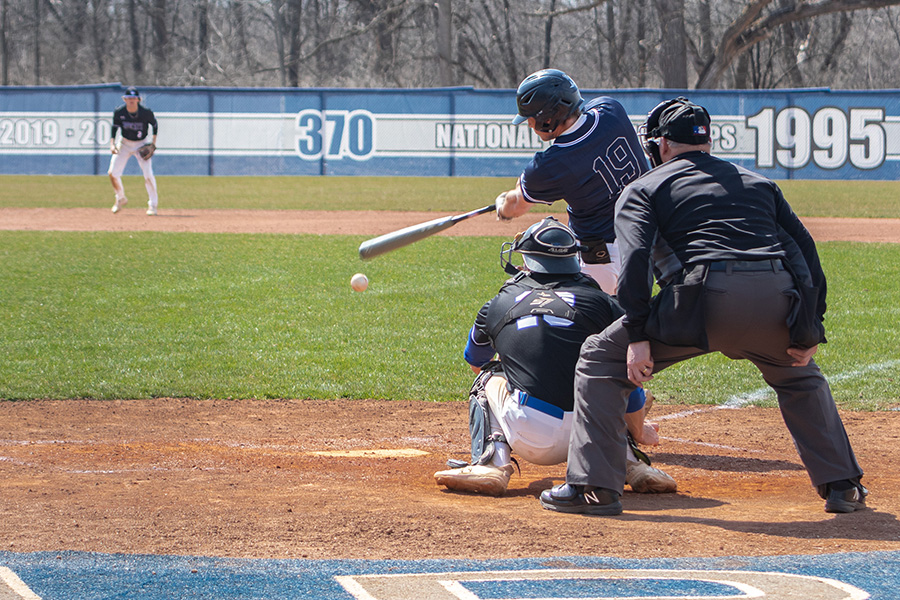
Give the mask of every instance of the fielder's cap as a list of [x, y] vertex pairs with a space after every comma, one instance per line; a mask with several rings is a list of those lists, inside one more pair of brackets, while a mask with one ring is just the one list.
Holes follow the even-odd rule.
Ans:
[[693, 145], [701, 145], [710, 142], [710, 116], [705, 108], [690, 101], [683, 97], [678, 97], [658, 107], [658, 123], [653, 131], [648, 132], [648, 137], [663, 137], [676, 142]]
[[569, 228], [552, 217], [547, 217], [541, 221], [531, 226], [523, 233], [518, 236], [512, 247], [512, 251], [521, 253], [526, 267], [533, 272], [556, 274], [574, 274], [580, 272], [581, 268], [578, 253], [582, 247], [574, 234]]
[[140, 94], [137, 88], [133, 87], [128, 87], [122, 96], [125, 98], [133, 97], [136, 98], [141, 98]]

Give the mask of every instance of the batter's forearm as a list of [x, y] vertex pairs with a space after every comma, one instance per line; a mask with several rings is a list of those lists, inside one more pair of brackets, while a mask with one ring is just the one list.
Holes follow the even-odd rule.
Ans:
[[498, 216], [505, 219], [512, 219], [524, 215], [530, 210], [531, 204], [525, 200], [519, 184], [517, 183], [516, 187], [506, 193], [502, 205], [497, 206], [498, 212]]

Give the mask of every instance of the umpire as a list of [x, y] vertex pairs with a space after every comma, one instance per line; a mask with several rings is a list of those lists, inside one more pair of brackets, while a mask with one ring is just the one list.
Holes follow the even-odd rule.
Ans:
[[[658, 372], [676, 363], [717, 350], [733, 360], [750, 359], [776, 393], [781, 412], [814, 487], [825, 502], [825, 512], [846, 513], [864, 508], [867, 491], [860, 483], [861, 473], [826, 380], [812, 358], [824, 338], [825, 280], [813, 239], [789, 206], [775, 182], [710, 155], [710, 117], [704, 108], [679, 97], [656, 106], [641, 129], [645, 149], [655, 168], [628, 186], [618, 200], [615, 226], [623, 261], [617, 297], [626, 315], [598, 335], [591, 336], [583, 345], [575, 376], [575, 417], [569, 450], [566, 483], [541, 493], [543, 507], [561, 512], [612, 515], [622, 513], [625, 432], [623, 416], [628, 395]], [[651, 300], [650, 259], [661, 289]]]

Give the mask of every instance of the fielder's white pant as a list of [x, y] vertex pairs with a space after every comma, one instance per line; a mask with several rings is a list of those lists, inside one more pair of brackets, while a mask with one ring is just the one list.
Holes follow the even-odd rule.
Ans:
[[108, 173], [116, 184], [116, 201], [122, 200], [125, 196], [121, 177], [130, 158], [134, 155], [143, 173], [145, 185], [149, 198], [148, 203], [150, 208], [156, 209], [158, 204], [157, 184], [152, 169], [152, 158], [144, 160], [137, 151], [147, 142], [122, 139], [119, 146], [118, 154], [112, 154]]
[[[489, 464], [500, 467], [510, 463], [510, 449], [530, 463], [541, 465], [553, 465], [566, 462], [574, 412], [563, 410], [561, 418], [547, 414], [528, 405], [520, 405], [520, 391], [509, 391], [506, 378], [501, 375], [493, 374], [485, 386], [485, 395], [491, 415], [491, 433], [501, 433], [509, 444], [495, 443], [495, 452]], [[627, 452], [627, 459], [632, 462], [637, 460], [629, 446]]]
[[610, 263], [604, 264], [586, 264], [579, 257], [582, 272], [590, 276], [597, 281], [603, 291], [610, 295], [616, 295], [618, 275], [620, 270], [620, 258], [617, 243], [615, 241], [606, 245], [610, 256]]

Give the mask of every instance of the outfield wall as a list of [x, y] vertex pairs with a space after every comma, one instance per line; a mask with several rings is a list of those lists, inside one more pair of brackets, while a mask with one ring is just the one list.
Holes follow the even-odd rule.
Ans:
[[[515, 108], [514, 90], [478, 90], [470, 88], [413, 89], [153, 88], [141, 88], [144, 104], [154, 110], [161, 126], [154, 170], [161, 175], [269, 175], [516, 176], [542, 143], [525, 125], [514, 126], [509, 123]], [[776, 179], [900, 180], [900, 92], [893, 90], [852, 92], [823, 89], [796, 90], [680, 91], [666, 90], [583, 90], [585, 98], [608, 94], [620, 100], [637, 126], [658, 102], [682, 94], [707, 107], [712, 116], [714, 153]], [[62, 87], [0, 87], [0, 174], [45, 174], [104, 175], [109, 165], [109, 140], [112, 112], [123, 101], [121, 84]], [[133, 160], [126, 173], [140, 173]]]

